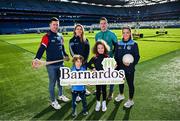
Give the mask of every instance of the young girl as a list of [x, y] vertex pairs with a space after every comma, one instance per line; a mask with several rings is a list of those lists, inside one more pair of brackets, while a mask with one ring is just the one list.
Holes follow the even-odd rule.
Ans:
[[[72, 86], [71, 91], [72, 89], [72, 106], [73, 110], [72, 112], [72, 116], [75, 117], [77, 116], [76, 109], [76, 99], [78, 95], [79, 95], [82, 101], [83, 107], [83, 115], [87, 115], [88, 114], [87, 109], [87, 105], [85, 93], [86, 93], [86, 86], [82, 85], [75, 85], [77, 86]], [[74, 55], [73, 58], [73, 65], [71, 69], [71, 71], [85, 71], [86, 69], [82, 66], [83, 62], [83, 57], [80, 55]]]
[[[88, 66], [90, 69], [100, 71], [98, 70], [103, 70], [103, 65], [101, 64], [103, 60], [103, 59], [108, 57], [109, 46], [107, 45], [105, 41], [101, 40], [102, 41], [97, 41], [93, 49], [93, 54], [94, 52], [95, 56], [91, 58], [88, 64]], [[103, 97], [102, 106], [102, 110], [104, 113], [107, 109], [106, 104], [106, 85], [96, 85], [96, 93], [97, 105], [96, 103], [95, 111], [100, 111], [101, 105], [100, 100], [101, 92]], [[94, 66], [91, 65], [94, 64]]]
[[[133, 97], [134, 95], [134, 79], [135, 65], [138, 63], [139, 59], [140, 59], [138, 46], [136, 42], [132, 40], [132, 38], [131, 29], [129, 27], [126, 27], [122, 28], [122, 33], [123, 37], [121, 41], [119, 41], [116, 45], [115, 51], [115, 55], [114, 57], [117, 63], [117, 70], [123, 69], [125, 72], [125, 74], [127, 82], [129, 89], [129, 98], [127, 102], [123, 105], [127, 108], [129, 108], [134, 105]], [[124, 99], [125, 98], [123, 92], [124, 94], [124, 84], [120, 84], [119, 86], [119, 90], [120, 94], [118, 94], [118, 96], [114, 99], [118, 102]], [[126, 63], [122, 61], [122, 59], [125, 54], [131, 54], [133, 56], [134, 60], [134, 62], [132, 63]]]

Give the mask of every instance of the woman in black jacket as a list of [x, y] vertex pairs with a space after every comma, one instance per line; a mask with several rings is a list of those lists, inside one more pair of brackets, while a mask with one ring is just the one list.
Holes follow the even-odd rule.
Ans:
[[90, 51], [90, 46], [88, 40], [85, 36], [84, 29], [82, 25], [78, 24], [77, 24], [74, 29], [74, 36], [70, 39], [69, 44], [70, 53], [72, 57], [76, 54], [77, 56], [77, 54], [82, 56], [84, 57], [85, 65], [83, 66], [87, 66], [86, 65]]
[[[122, 28], [122, 33], [123, 37], [122, 40], [117, 43], [115, 49], [115, 55], [114, 57], [117, 63], [117, 70], [123, 69], [125, 72], [125, 74], [127, 82], [129, 89], [129, 98], [127, 102], [123, 105], [127, 108], [129, 108], [133, 105], [134, 105], [133, 97], [134, 95], [134, 80], [135, 66], [138, 62], [140, 58], [139, 52], [138, 45], [132, 38], [131, 29], [129, 27], [126, 27]], [[120, 94], [114, 99], [118, 102], [124, 99], [125, 98], [123, 92], [124, 94], [124, 84], [120, 84], [119, 86], [119, 90]], [[133, 63], [123, 62], [123, 56], [127, 54], [131, 54], [134, 59]]]

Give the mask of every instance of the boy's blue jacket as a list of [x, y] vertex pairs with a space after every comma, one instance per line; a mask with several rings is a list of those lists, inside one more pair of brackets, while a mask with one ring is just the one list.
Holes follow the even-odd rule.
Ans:
[[[74, 85], [76, 86], [72, 86], [71, 89], [73, 91], [85, 91], [86, 90], [86, 86], [84, 85]], [[81, 66], [81, 68], [80, 69], [76, 69], [76, 67], [74, 66], [72, 66], [71, 71], [85, 71], [86, 69], [85, 68]]]

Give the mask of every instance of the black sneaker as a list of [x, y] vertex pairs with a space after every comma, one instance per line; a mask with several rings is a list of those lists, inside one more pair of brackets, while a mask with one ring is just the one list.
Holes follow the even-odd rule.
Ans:
[[88, 115], [88, 114], [87, 110], [86, 112], [83, 112], [84, 117], [85, 116]]

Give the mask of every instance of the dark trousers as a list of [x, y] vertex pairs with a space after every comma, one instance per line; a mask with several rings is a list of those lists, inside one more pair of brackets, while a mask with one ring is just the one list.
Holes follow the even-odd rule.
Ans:
[[72, 91], [72, 102], [73, 114], [75, 111], [77, 103], [76, 105], [76, 99], [78, 95], [79, 95], [82, 101], [83, 111], [84, 112], [88, 111], [87, 110], [87, 106], [86, 97], [85, 95], [86, 91], [85, 90], [83, 91]]
[[102, 92], [103, 100], [104, 102], [106, 99], [106, 94], [107, 96], [106, 89], [106, 85], [96, 85], [96, 98], [99, 102], [100, 101], [100, 97]]
[[[134, 89], [135, 91], [134, 86], [134, 72], [126, 72], [125, 70], [125, 74], [127, 82], [129, 89], [129, 98], [132, 99], [134, 95]], [[124, 84], [120, 84], [119, 87], [120, 94], [123, 94], [124, 90]]]

